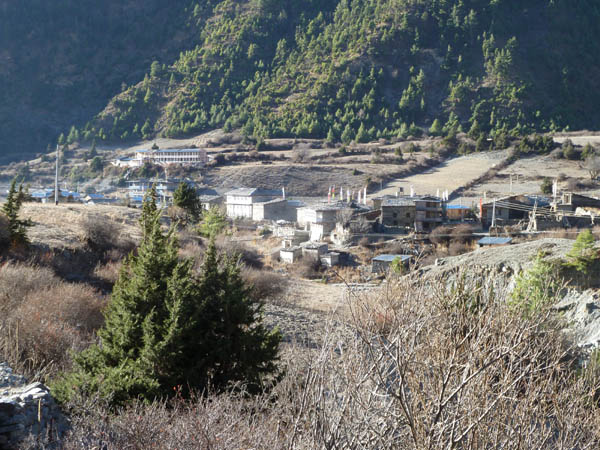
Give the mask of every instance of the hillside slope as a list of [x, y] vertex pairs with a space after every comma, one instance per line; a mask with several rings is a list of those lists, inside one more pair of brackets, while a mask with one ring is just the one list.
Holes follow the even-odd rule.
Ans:
[[[25, 20], [25, 7], [8, 6], [5, 21], [16, 23], [2, 34], [2, 41], [10, 41], [9, 60], [16, 60], [14, 54], [28, 55], [0, 74], [7, 87], [0, 112], [4, 125], [1, 131], [14, 142], [31, 129], [29, 141], [41, 144], [54, 132], [66, 131], [73, 122], [79, 129], [71, 136], [82, 140], [129, 141], [158, 136], [183, 137], [217, 128], [240, 128], [245, 136], [259, 141], [267, 137], [315, 137], [344, 142], [408, 136], [430, 128], [433, 134], [449, 134], [461, 128], [475, 137], [542, 130], [599, 128], [600, 112], [596, 107], [600, 99], [600, 41], [594, 38], [600, 33], [600, 5], [592, 0], [307, 0], [208, 0], [164, 2], [107, 1], [103, 7], [67, 0], [51, 7], [40, 0], [29, 0], [32, 20]], [[26, 33], [31, 24], [44, 22], [39, 15], [50, 17], [39, 32]], [[56, 45], [62, 56], [57, 62], [54, 55]], [[87, 10], [95, 11], [91, 19], [84, 18]], [[49, 70], [28, 70], [36, 64]], [[154, 58], [161, 62], [149, 68]]]

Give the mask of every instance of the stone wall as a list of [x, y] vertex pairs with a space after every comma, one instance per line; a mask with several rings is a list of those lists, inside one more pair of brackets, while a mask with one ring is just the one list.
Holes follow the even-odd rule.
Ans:
[[24, 377], [13, 373], [11, 368], [5, 363], [0, 363], [0, 449], [8, 449], [13, 448], [22, 440], [31, 434], [42, 437], [47, 437], [51, 440], [65, 431], [67, 423], [58, 406], [51, 396], [47, 387], [40, 383], [28, 383]]

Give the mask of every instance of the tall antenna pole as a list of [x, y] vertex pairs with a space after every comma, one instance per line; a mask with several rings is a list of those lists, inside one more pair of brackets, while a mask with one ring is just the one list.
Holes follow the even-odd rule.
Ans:
[[496, 200], [494, 197], [493, 202], [492, 219], [492, 223], [491, 225], [493, 229], [496, 225]]
[[55, 205], [58, 205], [58, 183], [59, 163], [59, 146], [57, 143], [56, 149], [56, 153], [55, 174]]

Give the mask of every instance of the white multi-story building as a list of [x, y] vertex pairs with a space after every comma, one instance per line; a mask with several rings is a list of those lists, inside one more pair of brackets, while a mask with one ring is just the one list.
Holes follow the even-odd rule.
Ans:
[[204, 166], [209, 160], [205, 149], [189, 148], [187, 149], [160, 149], [138, 150], [133, 157], [125, 157], [113, 161], [113, 165], [121, 167], [140, 167], [146, 162], [153, 163], [159, 165], [177, 164], [186, 165]]
[[254, 214], [254, 204], [267, 202], [283, 196], [282, 190], [271, 190], [252, 188], [241, 188], [230, 191], [226, 193], [226, 198], [227, 216], [233, 218], [245, 218], [252, 219]]

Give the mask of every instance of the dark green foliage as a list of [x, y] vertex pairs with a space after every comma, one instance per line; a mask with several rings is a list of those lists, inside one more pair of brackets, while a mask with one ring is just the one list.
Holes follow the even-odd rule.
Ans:
[[555, 297], [561, 286], [558, 275], [557, 263], [544, 259], [544, 255], [540, 253], [536, 257], [533, 266], [529, 269], [518, 274], [515, 279], [515, 287], [511, 294], [511, 305], [517, 309], [525, 316], [530, 316], [539, 311], [542, 307], [550, 302], [555, 301]]
[[548, 177], [544, 177], [540, 185], [540, 191], [544, 194], [552, 194], [552, 188], [553, 184], [552, 180]]
[[199, 226], [198, 230], [200, 234], [206, 237], [213, 239], [224, 231], [227, 226], [227, 221], [225, 216], [222, 211], [215, 207], [213, 207], [203, 213], [202, 220]]
[[173, 204], [185, 210], [188, 215], [194, 222], [198, 221], [201, 214], [201, 205], [195, 188], [184, 182], [180, 182], [177, 188], [173, 194]]
[[95, 156], [90, 162], [89, 167], [92, 172], [101, 172], [103, 169], [104, 164], [102, 160], [99, 156]]
[[213, 241], [207, 248], [199, 276], [194, 276], [191, 259], [179, 260], [177, 241], [172, 228], [166, 235], [161, 231], [160, 218], [151, 196], [146, 196], [141, 220], [144, 233], [138, 252], [127, 257], [112, 293], [111, 301], [105, 313], [105, 323], [98, 333], [100, 344], [92, 346], [74, 357], [74, 369], [57, 383], [53, 391], [59, 400], [66, 401], [79, 391], [85, 394], [97, 394], [115, 406], [137, 398], [148, 400], [208, 389], [222, 390], [237, 382], [246, 384], [250, 392], [259, 391], [265, 376], [275, 372], [280, 334], [276, 331], [268, 332], [262, 323], [261, 305], [251, 300], [242, 280], [237, 260], [218, 258]]
[[563, 157], [566, 159], [574, 160], [579, 158], [579, 153], [576, 151], [572, 142], [569, 138], [563, 143], [562, 147]]
[[588, 275], [591, 267], [600, 257], [599, 250], [595, 248], [595, 240], [594, 236], [590, 230], [586, 229], [578, 234], [577, 238], [572, 248], [567, 255], [567, 264], [583, 274]]
[[17, 188], [16, 183], [16, 179], [13, 179], [5, 202], [2, 207], [2, 213], [6, 216], [8, 223], [9, 238], [12, 245], [24, 245], [28, 243], [27, 232], [27, 228], [32, 225], [30, 220], [25, 220], [19, 219], [19, 211], [27, 194], [21, 182]]

